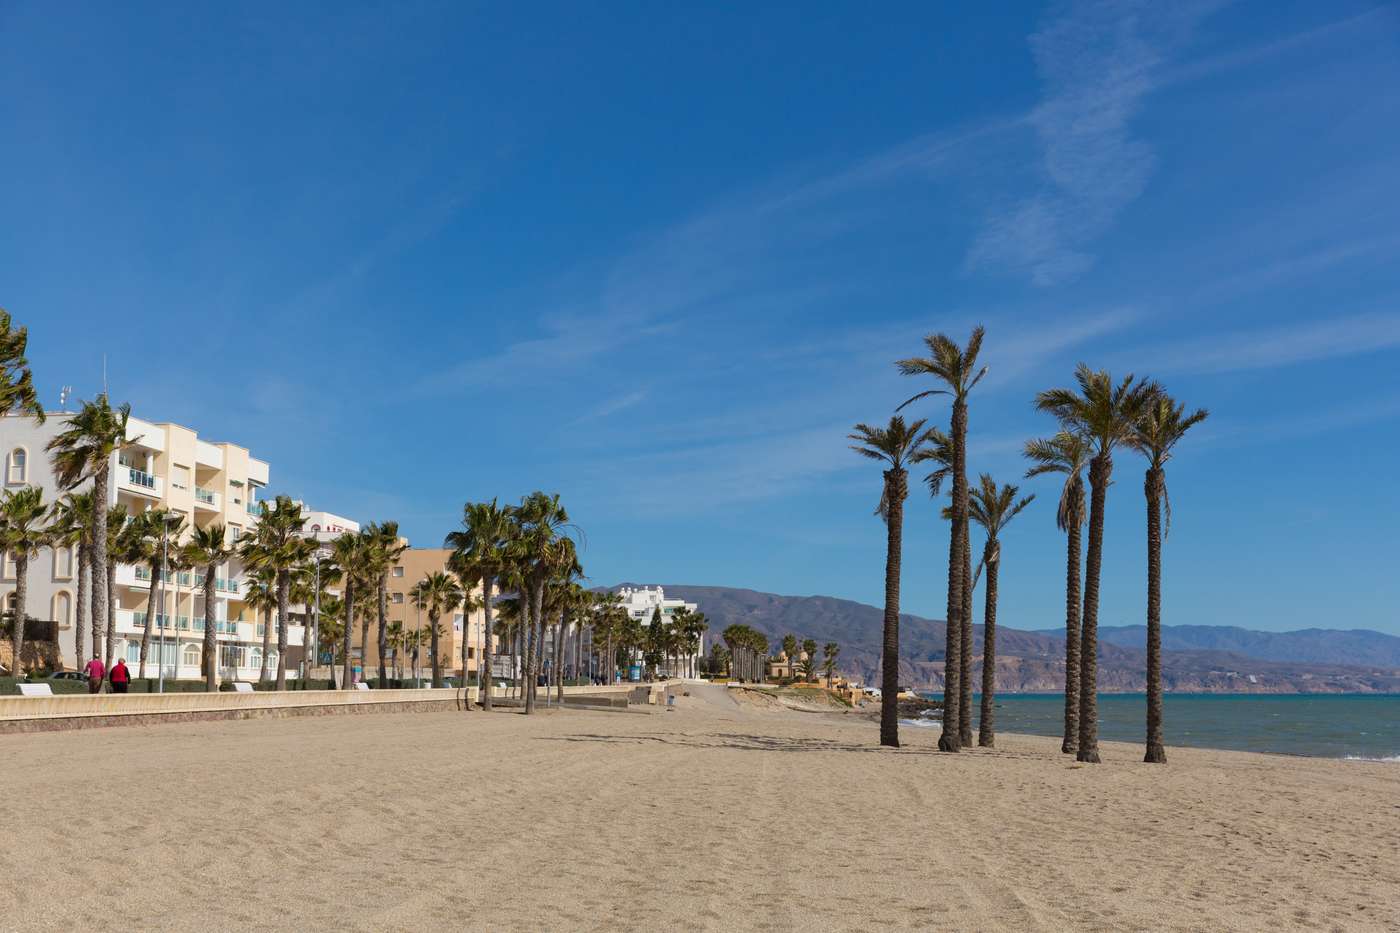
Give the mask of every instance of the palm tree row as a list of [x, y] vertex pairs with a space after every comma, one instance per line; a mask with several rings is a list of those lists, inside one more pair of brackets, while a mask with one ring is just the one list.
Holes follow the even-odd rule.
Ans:
[[725, 628], [721, 635], [730, 653], [731, 676], [740, 681], [761, 682], [764, 678], [764, 671], [769, 645], [767, 635], [747, 625], [736, 623]]
[[[898, 636], [903, 510], [909, 465], [928, 463], [935, 467], [926, 479], [935, 498], [951, 479], [951, 502], [941, 513], [949, 522], [943, 720], [938, 749], [954, 753], [972, 741], [972, 595], [981, 573], [986, 573], [979, 746], [995, 745], [996, 617], [1001, 558], [1001, 531], [1035, 498], [982, 473], [977, 490], [970, 490], [967, 478], [969, 396], [988, 370], [978, 364], [985, 332], [979, 325], [963, 347], [943, 333], [926, 337], [927, 356], [900, 360], [895, 364], [903, 374], [933, 376], [939, 384], [910, 398], [895, 410], [932, 395], [948, 395], [953, 402], [948, 432], [893, 414], [887, 427], [857, 424], [850, 438], [857, 453], [884, 463], [884, 483], [877, 513], [886, 524], [886, 586], [880, 744], [897, 746]], [[1055, 522], [1067, 535], [1066, 582], [1066, 678], [1063, 750], [1090, 764], [1100, 761], [1097, 745], [1097, 631], [1105, 507], [1116, 447], [1142, 452], [1149, 459], [1145, 480], [1148, 544], [1146, 761], [1163, 762], [1160, 623], [1161, 548], [1171, 516], [1164, 467], [1185, 431], [1208, 416], [1204, 409], [1189, 413], [1157, 383], [1129, 376], [1118, 381], [1081, 363], [1075, 372], [1077, 388], [1047, 390], [1036, 395], [1035, 408], [1056, 417], [1060, 430], [1050, 438], [1028, 441], [1024, 454], [1031, 462], [1027, 478], [1053, 472], [1064, 476]], [[976, 574], [972, 570], [969, 530], [974, 522], [985, 531], [985, 543]], [[1087, 521], [1089, 533], [1081, 583], [1081, 529]], [[1083, 472], [1090, 473], [1087, 510]]]

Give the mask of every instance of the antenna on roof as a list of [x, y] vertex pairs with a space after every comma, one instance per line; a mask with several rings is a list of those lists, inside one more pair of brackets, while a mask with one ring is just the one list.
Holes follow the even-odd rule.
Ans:
[[65, 410], [66, 403], [73, 390], [71, 385], [66, 385], [61, 387], [59, 395], [59, 410]]

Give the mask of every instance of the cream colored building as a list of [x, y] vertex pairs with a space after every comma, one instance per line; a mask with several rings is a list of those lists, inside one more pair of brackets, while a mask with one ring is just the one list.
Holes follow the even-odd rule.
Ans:
[[[222, 522], [232, 543], [255, 523], [258, 497], [269, 481], [269, 465], [238, 444], [202, 440], [194, 430], [176, 424], [150, 422], [131, 417], [125, 446], [112, 463], [109, 502], [122, 504], [133, 515], [159, 506], [182, 516], [188, 529]], [[166, 677], [199, 678], [205, 611], [200, 568], [174, 573], [158, 583], [147, 675], [156, 676], [156, 663], [164, 664]], [[243, 603], [244, 584], [242, 564], [235, 557], [217, 574], [215, 612], [221, 678], [246, 679], [257, 676], [261, 662], [262, 624]], [[81, 667], [85, 660], [74, 657], [78, 563], [73, 549], [46, 549], [31, 562], [27, 615], [57, 622], [60, 658], [66, 668]], [[43, 490], [46, 503], [60, 496], [45, 447], [64, 428], [69, 414], [54, 411], [42, 425], [30, 416], [0, 416], [0, 449], [4, 454], [4, 489], [34, 484]], [[136, 674], [142, 633], [150, 602], [152, 581], [149, 567], [121, 564], [116, 571], [114, 658], [121, 655]], [[6, 555], [2, 580], [7, 607], [14, 603], [14, 564]], [[289, 646], [302, 646], [302, 626], [289, 627]], [[90, 632], [84, 636], [91, 654]], [[276, 667], [275, 649], [269, 667]]]

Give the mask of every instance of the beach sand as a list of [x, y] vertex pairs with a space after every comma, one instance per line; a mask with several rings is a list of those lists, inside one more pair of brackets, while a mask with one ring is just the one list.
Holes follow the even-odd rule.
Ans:
[[1171, 748], [1167, 767], [1143, 765], [1138, 746], [1105, 744], [1101, 767], [1078, 766], [1058, 752], [1058, 740], [1006, 735], [997, 749], [938, 755], [935, 728], [903, 728], [904, 749], [879, 749], [875, 724], [857, 717], [745, 708], [716, 688], [708, 698], [682, 696], [673, 710], [395, 714], [199, 723], [0, 737], [1, 929], [702, 930], [1163, 930], [1400, 929], [1400, 768], [1393, 764], [1305, 759]]

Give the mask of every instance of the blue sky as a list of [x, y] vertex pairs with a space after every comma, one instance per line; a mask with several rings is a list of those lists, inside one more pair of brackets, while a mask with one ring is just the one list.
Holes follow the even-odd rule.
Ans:
[[[844, 446], [852, 422], [881, 420], [925, 383], [897, 374], [892, 360], [919, 352], [923, 333], [986, 324], [990, 375], [972, 399], [970, 469], [1017, 481], [1020, 443], [1053, 427], [1029, 405], [1035, 390], [1068, 382], [1075, 361], [1158, 376], [1181, 400], [1213, 410], [1168, 469], [1175, 519], [1165, 561], [1165, 621], [1264, 628], [1369, 627], [1400, 634], [1394, 465], [1400, 443], [1400, 7], [1373, 3], [994, 4], [975, 14], [947, 5], [746, 4], [724, 9], [638, 4], [207, 5], [0, 4], [0, 303], [31, 328], [31, 358], [46, 402], [66, 383], [91, 397], [107, 354], [112, 390], [143, 415], [244, 444], [272, 464], [274, 488], [364, 520], [396, 517], [416, 544], [436, 545], [469, 499], [558, 490], [586, 534], [585, 566], [594, 580], [712, 584], [880, 601], [884, 589], [878, 470]], [[1053, 482], [1028, 482], [1042, 497], [1005, 534], [1001, 622], [1039, 629], [1061, 621], [1063, 541], [1053, 524]], [[1138, 623], [1144, 615], [1142, 460], [1121, 456], [1109, 500], [1102, 622]], [[905, 538], [905, 611], [942, 616], [946, 533], [922, 490], [911, 495]], [[947, 404], [931, 400], [916, 412], [946, 421]]]

